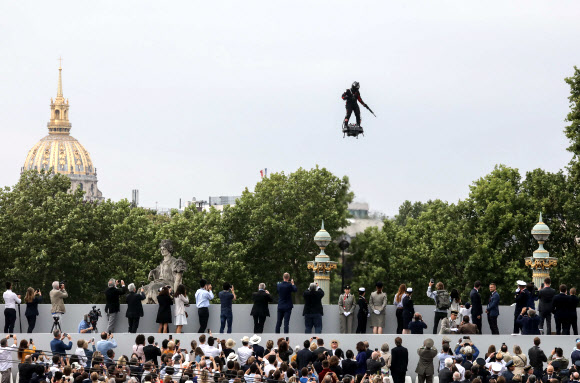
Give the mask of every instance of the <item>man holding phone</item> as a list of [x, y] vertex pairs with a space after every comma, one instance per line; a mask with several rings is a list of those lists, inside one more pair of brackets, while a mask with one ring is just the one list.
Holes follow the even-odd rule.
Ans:
[[290, 318], [293, 306], [292, 297], [293, 293], [297, 292], [297, 287], [295, 284], [293, 279], [290, 279], [290, 273], [284, 273], [283, 277], [283, 281], [278, 283], [277, 288], [278, 293], [279, 297], [278, 302], [277, 317], [277, 321], [275, 331], [276, 333], [280, 333], [281, 325], [284, 320], [284, 333], [289, 333], [289, 326]]
[[[16, 336], [8, 335], [0, 340], [0, 367], [1, 383], [10, 383], [11, 373], [11, 369], [13, 362], [13, 356], [16, 357], [16, 352], [18, 345]], [[7, 344], [10, 337], [13, 337], [14, 344], [8, 348]]]
[[195, 295], [196, 305], [198, 309], [198, 313], [200, 326], [197, 333], [204, 333], [206, 329], [209, 318], [209, 311], [210, 301], [214, 299], [214, 295], [212, 291], [212, 285], [206, 279], [200, 279], [200, 288], [196, 291]]

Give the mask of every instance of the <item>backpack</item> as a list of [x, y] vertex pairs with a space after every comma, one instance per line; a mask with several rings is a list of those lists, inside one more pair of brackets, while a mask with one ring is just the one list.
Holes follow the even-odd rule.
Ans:
[[450, 307], [450, 297], [449, 293], [445, 290], [439, 290], [436, 292], [436, 296], [435, 300], [436, 304], [436, 308], [439, 310], [448, 310]]

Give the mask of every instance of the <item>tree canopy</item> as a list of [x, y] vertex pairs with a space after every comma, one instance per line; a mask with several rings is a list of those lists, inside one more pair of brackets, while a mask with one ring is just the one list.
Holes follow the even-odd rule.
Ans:
[[[326, 169], [317, 167], [309, 170], [301, 168], [290, 174], [274, 173], [258, 182], [253, 191], [245, 190], [235, 204], [220, 212], [213, 208], [199, 213], [193, 206], [164, 216], [147, 209], [132, 206], [127, 200], [96, 203], [84, 201], [81, 189], [69, 193], [71, 183], [67, 177], [49, 172], [25, 171], [16, 186], [0, 189], [0, 259], [8, 279], [19, 279], [19, 293], [29, 285], [48, 291], [53, 280], [66, 280], [70, 295], [69, 302], [101, 302], [109, 277], [137, 283], [145, 283], [148, 273], [163, 259], [158, 248], [161, 239], [172, 239], [176, 255], [188, 263], [183, 282], [193, 291], [201, 278], [209, 279], [218, 291], [225, 280], [237, 287], [238, 302], [250, 302], [252, 293], [262, 281], [272, 293], [284, 272], [290, 272], [302, 290], [314, 278], [305, 265], [319, 252], [312, 239], [324, 218], [326, 231], [337, 241], [348, 222], [347, 205], [353, 198], [348, 178], [335, 176]], [[465, 298], [476, 279], [486, 285], [495, 281], [504, 303], [511, 303], [516, 279], [530, 280], [531, 272], [523, 262], [538, 247], [530, 232], [541, 212], [552, 233], [546, 245], [547, 250], [558, 259], [558, 265], [551, 273], [555, 283], [580, 286], [580, 260], [578, 235], [580, 226], [580, 71], [575, 66], [573, 76], [565, 79], [570, 86], [570, 111], [564, 132], [570, 143], [568, 150], [574, 155], [567, 167], [553, 174], [539, 168], [522, 175], [519, 170], [499, 164], [488, 174], [474, 181], [466, 198], [451, 204], [438, 199], [421, 202], [404, 201], [395, 217], [385, 219], [382, 229], [372, 227], [357, 235], [349, 249], [350, 253], [346, 267], [354, 288], [374, 286], [376, 281], [384, 281], [388, 294], [393, 294], [402, 282], [420, 292], [414, 297], [418, 304], [429, 300], [423, 292], [431, 278], [444, 282], [448, 290], [455, 289]], [[333, 293], [340, 291], [340, 272], [332, 273]], [[326, 250], [333, 260], [338, 260], [339, 250], [334, 242]]]

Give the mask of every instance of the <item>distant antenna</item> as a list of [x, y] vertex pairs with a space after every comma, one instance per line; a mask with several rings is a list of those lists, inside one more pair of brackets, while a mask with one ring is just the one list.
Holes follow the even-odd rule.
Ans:
[[181, 197], [179, 200], [179, 210], [181, 210], [182, 202]]
[[133, 207], [137, 207], [139, 203], [139, 190], [137, 189], [133, 189], [132, 192], [132, 205]]

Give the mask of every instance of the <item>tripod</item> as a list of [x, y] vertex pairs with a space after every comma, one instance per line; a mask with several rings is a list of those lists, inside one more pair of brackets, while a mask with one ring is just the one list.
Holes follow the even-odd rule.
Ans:
[[53, 316], [54, 323], [53, 324], [50, 331], [52, 333], [54, 330], [59, 329], [57, 330], [61, 331], [61, 328], [59, 320], [61, 318], [58, 316]]
[[20, 303], [16, 304], [18, 305], [18, 311], [19, 325], [20, 333], [22, 333], [22, 329], [21, 312], [21, 305]]

